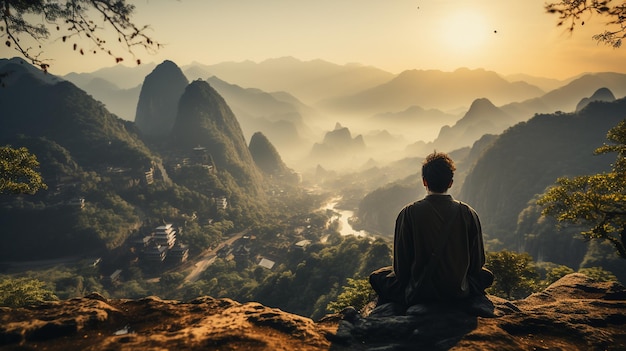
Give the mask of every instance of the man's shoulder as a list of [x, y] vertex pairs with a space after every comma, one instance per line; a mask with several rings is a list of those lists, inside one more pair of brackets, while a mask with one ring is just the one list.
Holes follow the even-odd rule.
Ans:
[[456, 200], [462, 207], [468, 210], [468, 211], [472, 213], [476, 213], [475, 209], [470, 205], [467, 203], [462, 201]]

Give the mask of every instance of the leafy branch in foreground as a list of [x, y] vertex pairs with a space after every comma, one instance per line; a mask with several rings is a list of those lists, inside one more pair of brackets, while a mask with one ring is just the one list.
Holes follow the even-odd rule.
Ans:
[[[35, 0], [31, 1], [15, 0], [0, 0], [0, 38], [4, 39], [4, 45], [15, 48], [18, 53], [46, 72], [49, 66], [41, 57], [42, 51], [42, 43], [50, 39], [51, 31], [56, 31], [60, 33], [60, 38], [64, 43], [75, 37], [91, 42], [93, 46], [88, 50], [81, 47], [76, 43], [72, 44], [73, 50], [83, 55], [89, 51], [95, 53], [102, 51], [114, 57], [116, 62], [123, 61], [122, 57], [114, 55], [102, 34], [109, 26], [117, 34], [119, 43], [124, 46], [126, 51], [134, 56], [133, 49], [138, 46], [145, 48], [148, 52], [155, 52], [162, 46], [146, 34], [147, 26], [138, 26], [130, 20], [136, 6], [121, 0], [67, 0], [63, 1]], [[35, 50], [23, 41], [24, 37], [34, 40], [39, 47]], [[34, 22], [31, 18], [41, 18], [42, 22]], [[91, 17], [100, 17], [99, 21], [94, 21]], [[138, 64], [141, 60], [135, 59]]]
[[605, 25], [611, 30], [606, 30], [602, 33], [594, 35], [593, 39], [597, 41], [611, 46], [618, 49], [622, 44], [622, 40], [626, 37], [626, 3], [623, 2], [617, 5], [612, 5], [612, 0], [564, 0], [559, 2], [548, 3], [544, 6], [548, 13], [557, 14], [559, 18], [558, 26], [562, 26], [569, 22], [568, 31], [573, 32], [577, 24], [584, 25], [583, 15], [587, 15], [590, 17], [594, 14], [600, 15], [609, 18]]

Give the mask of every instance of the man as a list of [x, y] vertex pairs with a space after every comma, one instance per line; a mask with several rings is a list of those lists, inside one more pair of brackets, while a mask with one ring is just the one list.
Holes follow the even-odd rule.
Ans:
[[453, 183], [453, 176], [456, 169], [453, 161], [447, 154], [435, 152], [427, 156], [422, 167], [422, 181], [428, 192], [425, 198], [404, 207], [398, 215], [395, 226], [393, 267], [384, 267], [370, 274], [370, 283], [378, 295], [378, 306], [392, 301], [405, 307], [431, 302], [454, 301], [473, 301], [485, 296], [484, 290], [493, 283], [493, 274], [484, 268], [485, 257], [481, 226], [476, 212], [469, 206], [453, 199], [447, 192]]

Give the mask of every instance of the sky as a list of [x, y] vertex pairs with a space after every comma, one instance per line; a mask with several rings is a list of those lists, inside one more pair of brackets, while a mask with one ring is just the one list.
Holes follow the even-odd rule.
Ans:
[[[460, 67], [488, 69], [505, 75], [521, 73], [551, 78], [564, 79], [586, 72], [610, 71], [626, 73], [626, 48], [615, 49], [593, 41], [592, 35], [603, 31], [606, 19], [598, 16], [585, 16], [585, 26], [580, 26], [572, 33], [557, 25], [558, 18], [544, 11], [545, 0], [392, 0], [312, 0], [130, 0], [136, 7], [134, 22], [139, 25], [150, 25], [147, 34], [164, 45], [155, 55], [135, 48], [135, 56], [145, 62], [159, 63], [168, 58], [181, 66], [195, 62], [214, 64], [227, 61], [250, 61], [259, 62], [272, 58], [291, 56], [304, 61], [320, 59], [339, 64], [357, 63], [377, 67], [396, 74], [409, 69], [453, 71]], [[72, 72], [88, 72], [115, 65], [113, 58], [103, 53], [81, 55], [71, 49], [77, 37], [63, 44], [54, 34], [44, 45], [42, 57], [50, 60], [52, 74], [62, 75]], [[134, 60], [112, 37], [109, 41], [114, 52], [126, 58], [125, 64], [132, 65]], [[3, 45], [0, 52], [1, 57], [17, 56], [13, 50]], [[93, 48], [87, 40], [77, 42], [88, 51]]]

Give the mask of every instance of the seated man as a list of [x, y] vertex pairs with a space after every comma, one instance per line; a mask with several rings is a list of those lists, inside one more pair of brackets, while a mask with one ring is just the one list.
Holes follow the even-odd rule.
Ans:
[[493, 283], [493, 274], [484, 268], [485, 256], [481, 226], [476, 212], [469, 206], [453, 199], [447, 192], [453, 182], [453, 176], [456, 169], [453, 161], [447, 154], [436, 152], [427, 156], [422, 167], [422, 181], [428, 192], [425, 198], [404, 207], [398, 215], [395, 226], [393, 267], [384, 267], [370, 274], [370, 283], [378, 295], [378, 305], [390, 302], [400, 304], [406, 308], [411, 305], [445, 301], [469, 301], [475, 297], [484, 297], [484, 290]]

